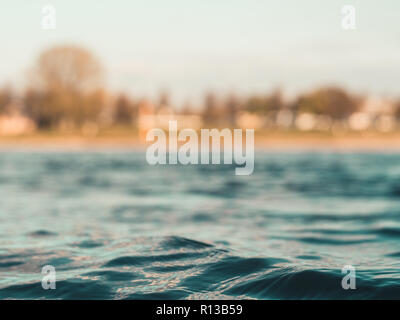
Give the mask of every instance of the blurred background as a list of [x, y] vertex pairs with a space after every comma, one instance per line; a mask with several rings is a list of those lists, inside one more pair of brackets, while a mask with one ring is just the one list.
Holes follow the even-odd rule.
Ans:
[[[400, 54], [400, 2], [393, 0], [320, 1], [316, 0], [243, 1], [125, 0], [48, 1], [0, 0], [0, 299], [399, 299], [400, 295], [400, 153]], [[234, 176], [235, 165], [181, 165], [149, 166], [143, 151], [145, 133], [153, 127], [166, 128], [169, 120], [177, 120], [180, 128], [251, 128], [256, 130], [255, 169], [251, 176]], [[46, 265], [54, 266], [57, 273], [56, 290], [43, 290], [41, 269]], [[352, 265], [356, 271], [356, 290], [343, 290], [343, 266]]]
[[257, 129], [261, 141], [262, 133], [285, 133], [292, 138], [299, 137], [301, 132], [313, 132], [314, 136], [364, 132], [385, 133], [398, 131], [400, 103], [397, 81], [400, 70], [397, 2], [388, 0], [380, 7], [373, 1], [353, 1], [354, 13], [350, 21], [341, 1], [332, 1], [323, 6], [316, 0], [306, 0], [299, 7], [295, 1], [223, 1], [213, 4], [175, 0], [168, 3], [152, 0], [145, 4], [134, 1], [86, 1], [82, 4], [75, 1], [31, 2], [2, 0], [1, 22], [4, 27], [0, 30], [3, 43], [0, 57], [3, 62], [0, 74], [0, 135], [5, 136], [37, 135], [44, 132], [60, 135], [105, 136], [142, 135], [151, 127], [164, 127], [169, 119], [176, 119], [184, 127], [232, 127]]

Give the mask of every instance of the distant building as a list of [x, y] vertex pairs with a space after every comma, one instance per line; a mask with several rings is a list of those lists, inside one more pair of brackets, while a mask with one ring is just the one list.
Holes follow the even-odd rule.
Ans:
[[275, 121], [278, 128], [281, 128], [288, 129], [292, 127], [294, 123], [295, 117], [294, 112], [290, 110], [286, 109], [282, 109], [277, 112]]
[[202, 121], [200, 116], [193, 114], [176, 114], [172, 108], [166, 105], [162, 105], [156, 110], [154, 104], [147, 100], [143, 100], [139, 105], [138, 114], [138, 120], [137, 127], [138, 125], [139, 135], [140, 139], [144, 141], [146, 137], [148, 131], [154, 128], [159, 128], [165, 130], [169, 130], [169, 121], [173, 120], [177, 121], [178, 129], [179, 130], [187, 128], [196, 130], [200, 129], [202, 125]]
[[9, 104], [5, 109], [6, 111], [2, 114], [0, 114], [0, 135], [6, 136], [10, 136], [26, 134], [30, 133], [36, 129], [36, 125], [29, 117], [25, 116], [22, 112], [22, 108], [20, 104], [16, 102]]
[[264, 123], [265, 122], [263, 118], [256, 114], [248, 112], [240, 112], [237, 116], [236, 118], [236, 122], [238, 126], [242, 129], [256, 129], [254, 130], [260, 129], [263, 127]]
[[368, 96], [363, 102], [361, 106], [361, 111], [365, 112], [371, 115], [385, 114], [389, 114], [393, 113], [394, 104], [389, 100], [374, 96]]
[[370, 96], [364, 100], [361, 106], [361, 111], [354, 114], [350, 116], [349, 121], [349, 125], [351, 129], [356, 130], [361, 130], [374, 129], [383, 132], [388, 132], [394, 130], [396, 126], [396, 118], [394, 112], [394, 104], [391, 100], [387, 99], [383, 99], [378, 97], [374, 97]]
[[364, 112], [355, 112], [349, 117], [348, 122], [349, 126], [351, 130], [360, 131], [369, 129], [372, 123], [373, 117], [370, 113]]
[[296, 128], [300, 130], [301, 131], [310, 131], [314, 129], [317, 123], [317, 119], [316, 115], [309, 113], [300, 113], [296, 118], [295, 122]]
[[0, 135], [6, 136], [19, 135], [30, 133], [35, 130], [36, 127], [33, 121], [19, 112], [13, 112], [10, 114], [0, 115]]
[[397, 122], [395, 115], [391, 114], [383, 114], [381, 115], [380, 115], [375, 119], [374, 124], [375, 129], [382, 132], [389, 132], [394, 130], [395, 128], [396, 130]]

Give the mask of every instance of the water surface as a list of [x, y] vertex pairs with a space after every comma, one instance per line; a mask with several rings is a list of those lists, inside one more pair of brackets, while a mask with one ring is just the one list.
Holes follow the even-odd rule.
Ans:
[[[250, 176], [234, 176], [234, 166], [148, 166], [143, 153], [115, 152], [2, 152], [0, 158], [0, 299], [294, 299], [400, 299], [400, 154], [304, 153], [257, 153], [254, 173]], [[41, 267], [52, 264], [57, 270], [56, 290], [43, 290], [41, 284]], [[343, 290], [341, 270], [346, 264], [356, 267], [356, 290]]]

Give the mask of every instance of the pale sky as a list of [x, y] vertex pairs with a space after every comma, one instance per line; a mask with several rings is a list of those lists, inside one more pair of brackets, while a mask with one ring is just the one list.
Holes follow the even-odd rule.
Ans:
[[[7, 83], [16, 87], [24, 85], [26, 72], [42, 50], [57, 44], [77, 44], [86, 47], [99, 57], [105, 68], [109, 86], [116, 90], [124, 90], [135, 96], [156, 96], [161, 89], [168, 89], [174, 101], [197, 100], [208, 88], [223, 93], [234, 91], [244, 93], [258, 93], [281, 87], [289, 93], [293, 93], [326, 84], [338, 84], [358, 92], [368, 92], [374, 94], [400, 95], [400, 0], [394, 0], [324, 0], [145, 0], [0, 0], [0, 86]], [[356, 7], [356, 30], [344, 30], [341, 25], [342, 18], [341, 7], [348, 4]], [[43, 30], [41, 24], [43, 16], [41, 10], [48, 3], [56, 8], [56, 30]]]

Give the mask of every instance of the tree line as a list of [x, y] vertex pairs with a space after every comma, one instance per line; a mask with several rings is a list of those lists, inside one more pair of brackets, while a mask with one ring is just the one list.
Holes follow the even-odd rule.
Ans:
[[[134, 99], [123, 93], [111, 95], [105, 87], [103, 69], [98, 59], [86, 49], [74, 46], [58, 46], [44, 51], [35, 62], [34, 66], [30, 72], [28, 85], [20, 97], [22, 112], [33, 120], [39, 129], [79, 128], [87, 123], [95, 123], [99, 125], [124, 125], [131, 126], [135, 124], [141, 99]], [[360, 110], [364, 97], [355, 95], [339, 87], [323, 87], [297, 96], [294, 100], [287, 102], [279, 90], [261, 95], [252, 95], [245, 97], [239, 97], [233, 93], [224, 98], [212, 92], [205, 94], [202, 108], [193, 109], [188, 105], [175, 112], [185, 114], [199, 114], [206, 125], [215, 126], [234, 126], [237, 115], [242, 111], [262, 117], [272, 117], [282, 110], [290, 111], [294, 114], [305, 113], [328, 116], [333, 120], [345, 120], [352, 114]], [[0, 115], [9, 112], [8, 107], [16, 95], [10, 88], [2, 88], [0, 92]], [[155, 104], [156, 108], [170, 104], [167, 93], [163, 93]], [[400, 99], [395, 105], [396, 115], [400, 117]]]

